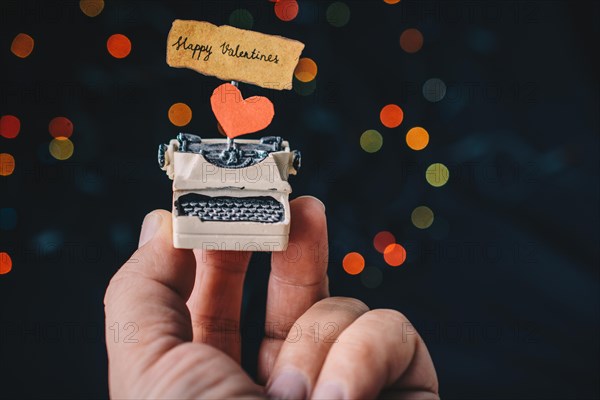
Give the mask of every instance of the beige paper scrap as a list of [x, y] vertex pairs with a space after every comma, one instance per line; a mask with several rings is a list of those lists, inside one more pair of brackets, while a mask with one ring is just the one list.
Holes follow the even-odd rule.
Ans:
[[294, 71], [304, 46], [301, 42], [279, 36], [269, 35], [247, 30], [240, 29], [225, 25], [217, 26], [207, 22], [188, 20], [175, 20], [169, 33], [167, 41], [167, 64], [172, 67], [183, 68], [189, 68], [206, 75], [214, 76], [226, 81], [233, 80], [252, 84], [266, 88], [280, 90], [292, 88], [292, 79]]

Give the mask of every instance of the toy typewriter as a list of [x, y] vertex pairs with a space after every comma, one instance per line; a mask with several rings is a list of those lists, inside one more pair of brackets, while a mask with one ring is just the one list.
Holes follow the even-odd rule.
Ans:
[[222, 250], [281, 251], [287, 248], [290, 224], [290, 210], [288, 197], [292, 190], [287, 180], [290, 174], [295, 175], [300, 167], [300, 152], [290, 150], [288, 142], [279, 137], [264, 137], [258, 140], [204, 139], [194, 134], [180, 133], [175, 140], [159, 146], [158, 159], [159, 165], [173, 181], [173, 243], [176, 248], [192, 248]]

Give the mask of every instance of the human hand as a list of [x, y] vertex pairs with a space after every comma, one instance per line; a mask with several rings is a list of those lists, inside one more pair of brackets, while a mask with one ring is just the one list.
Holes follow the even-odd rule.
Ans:
[[[239, 327], [243, 283], [250, 256], [249, 252], [228, 252], [173, 249], [171, 215], [165, 211], [154, 211], [144, 219], [139, 248], [111, 280], [105, 296], [106, 329], [110, 393], [113, 398], [263, 398], [267, 396], [281, 398], [374, 398], [378, 396], [411, 399], [438, 398], [436, 374], [425, 345], [402, 314], [392, 310], [369, 310], [361, 301], [347, 298], [329, 298], [327, 275], [327, 232], [324, 208], [315, 198], [303, 197], [291, 202], [292, 224], [288, 252], [273, 253], [266, 310], [265, 337], [262, 342], [259, 355], [259, 380], [265, 387], [254, 382], [239, 366], [241, 350]], [[115, 340], [111, 328], [132, 322], [137, 329], [134, 341]]]

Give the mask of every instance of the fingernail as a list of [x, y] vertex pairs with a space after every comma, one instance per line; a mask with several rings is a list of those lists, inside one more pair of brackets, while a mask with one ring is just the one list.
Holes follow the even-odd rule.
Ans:
[[308, 198], [312, 199], [316, 201], [323, 207], [323, 210], [325, 213], [326, 209], [326, 208], [323, 202], [319, 199], [313, 196], [309, 195], [302, 195], [304, 196], [299, 196], [298, 199], [303, 198]]
[[152, 212], [147, 214], [143, 221], [140, 235], [138, 247], [141, 247], [154, 237], [155, 234], [158, 230], [161, 224], [162, 218], [157, 212]]
[[282, 372], [274, 378], [267, 390], [268, 397], [284, 400], [289, 400], [306, 399], [308, 394], [308, 389], [307, 378], [301, 373], [295, 370], [288, 369]]
[[311, 397], [312, 399], [319, 400], [341, 400], [346, 398], [344, 392], [339, 384], [335, 383], [325, 383], [316, 387]]

